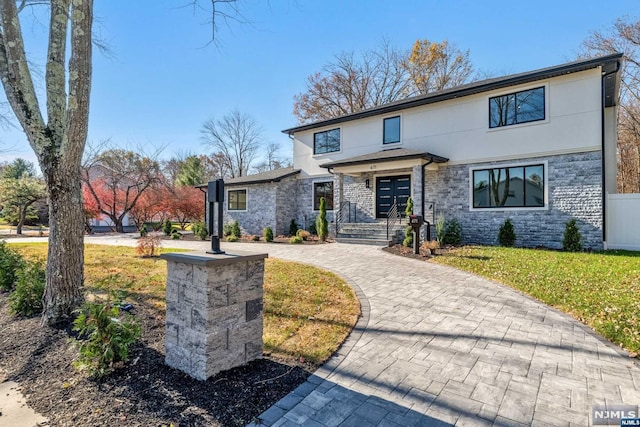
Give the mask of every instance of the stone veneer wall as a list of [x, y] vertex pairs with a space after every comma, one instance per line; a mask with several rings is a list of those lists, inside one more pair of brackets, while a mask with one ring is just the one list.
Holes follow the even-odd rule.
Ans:
[[[373, 173], [364, 173], [359, 176], [353, 176], [343, 175], [343, 200], [352, 202], [351, 210], [355, 209], [357, 222], [375, 222], [375, 178]], [[369, 188], [366, 188], [366, 180], [369, 179], [370, 184]], [[352, 222], [353, 220], [353, 212], [352, 214]]]
[[[236, 220], [238, 221], [243, 233], [261, 235], [263, 229], [268, 226], [273, 227], [275, 234], [276, 218], [276, 203], [277, 185], [280, 183], [265, 183], [267, 184], [239, 185], [229, 185], [225, 186], [224, 223], [231, 223]], [[227, 210], [228, 203], [226, 194], [227, 190], [234, 190], [237, 189], [247, 189], [247, 211], [241, 211]]]
[[298, 197], [298, 183], [295, 177], [291, 177], [283, 180], [278, 183], [276, 194], [275, 226], [274, 231], [274, 235], [286, 235], [289, 233], [289, 229], [292, 219], [296, 219], [297, 223]]
[[[313, 182], [319, 182], [334, 181], [334, 202], [338, 203], [337, 196], [337, 182], [332, 175], [327, 177], [303, 178], [297, 180], [297, 209], [296, 222], [300, 228], [307, 228], [314, 223], [319, 211], [313, 210]], [[327, 210], [327, 220], [330, 222], [330, 228], [334, 218], [334, 212], [331, 210]], [[288, 224], [286, 229], [288, 232]]]
[[169, 253], [161, 256], [167, 260], [165, 361], [169, 366], [181, 370], [199, 380], [205, 380], [218, 373], [262, 357], [264, 259], [268, 255], [242, 253], [217, 255]]
[[[443, 214], [446, 219], [455, 218], [461, 223], [464, 243], [497, 244], [498, 229], [508, 217], [513, 223], [517, 237], [516, 245], [530, 247], [541, 246], [561, 249], [565, 223], [575, 217], [582, 234], [584, 247], [595, 249], [602, 249], [602, 213], [601, 152], [588, 152], [583, 153], [534, 158], [518, 161], [497, 162], [447, 166], [442, 166], [436, 171], [427, 170], [425, 186], [425, 199], [435, 201], [436, 216]], [[524, 163], [531, 163], [547, 161], [549, 166], [545, 169], [549, 209], [543, 210], [507, 209], [499, 211], [470, 210], [470, 167], [488, 167]]]

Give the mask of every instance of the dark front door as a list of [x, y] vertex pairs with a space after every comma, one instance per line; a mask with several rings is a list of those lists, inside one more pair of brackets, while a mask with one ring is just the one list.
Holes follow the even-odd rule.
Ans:
[[400, 176], [378, 177], [376, 179], [376, 218], [386, 218], [389, 210], [392, 206], [395, 198], [398, 205], [398, 210], [403, 216], [407, 205], [407, 201], [411, 194], [411, 179], [410, 175], [404, 175]]

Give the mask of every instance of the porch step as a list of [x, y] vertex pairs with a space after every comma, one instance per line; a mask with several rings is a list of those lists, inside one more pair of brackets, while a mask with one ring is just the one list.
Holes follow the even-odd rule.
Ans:
[[343, 237], [339, 235], [336, 240], [337, 242], [342, 243], [359, 244], [379, 246], [387, 247], [392, 245], [392, 240], [377, 239], [371, 238], [361, 238], [347, 237]]
[[387, 227], [386, 223], [344, 223], [340, 225], [340, 230], [335, 239], [339, 242], [361, 244], [370, 244], [380, 246], [387, 246], [398, 239], [398, 234], [404, 230], [405, 225], [401, 224], [396, 224], [390, 231], [389, 239], [387, 239]]

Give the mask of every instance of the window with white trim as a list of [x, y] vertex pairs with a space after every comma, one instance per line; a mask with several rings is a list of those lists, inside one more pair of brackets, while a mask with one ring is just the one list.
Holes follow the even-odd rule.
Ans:
[[385, 118], [383, 121], [383, 144], [400, 143], [400, 116], [394, 116], [396, 117]]
[[328, 181], [326, 182], [314, 182], [313, 187], [313, 210], [319, 210], [320, 206], [320, 200], [323, 196], [325, 199], [325, 205], [327, 210], [333, 210], [333, 181]]
[[545, 86], [537, 88], [489, 98], [489, 127], [494, 128], [537, 121], [545, 119]]
[[337, 129], [333, 129], [321, 132], [314, 133], [314, 154], [321, 154], [340, 151], [340, 128], [335, 128]]
[[247, 192], [246, 188], [241, 190], [229, 190], [227, 193], [227, 201], [228, 205], [227, 206], [228, 210], [247, 210]]
[[472, 170], [473, 188], [473, 208], [512, 208], [545, 207], [545, 193], [544, 164], [534, 164], [521, 166]]

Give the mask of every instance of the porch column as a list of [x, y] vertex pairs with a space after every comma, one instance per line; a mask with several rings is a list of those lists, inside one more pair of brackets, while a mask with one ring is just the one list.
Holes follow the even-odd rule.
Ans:
[[422, 188], [423, 180], [423, 169], [422, 165], [417, 165], [412, 167], [412, 196], [414, 208], [414, 214], [423, 215], [423, 192]]
[[336, 212], [340, 207], [344, 200], [343, 183], [343, 173], [334, 173], [333, 177], [334, 191], [334, 212]]

